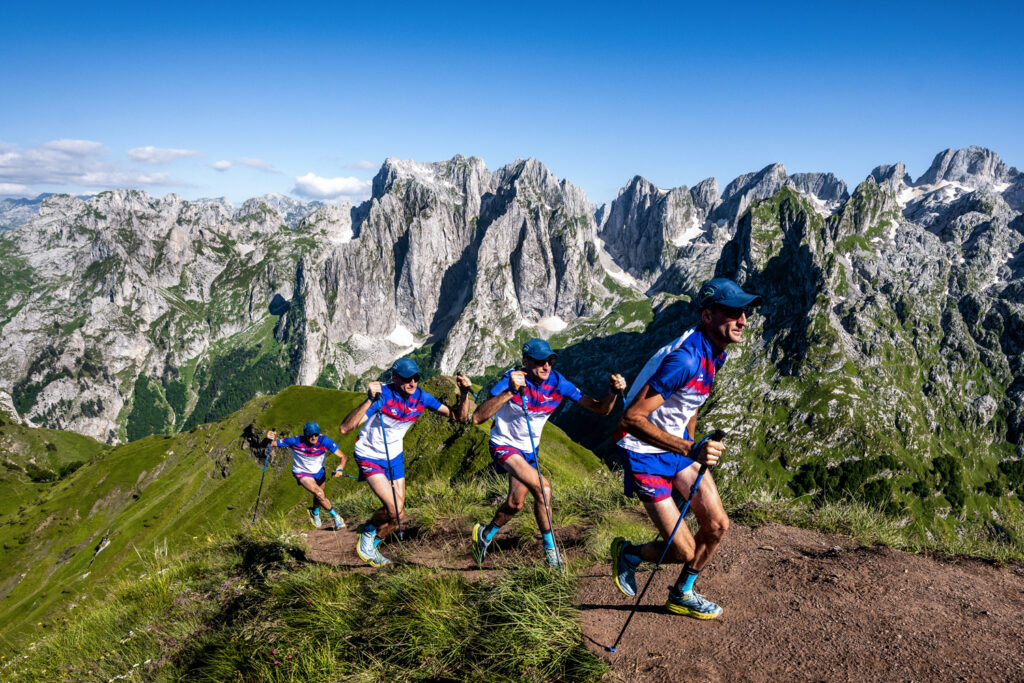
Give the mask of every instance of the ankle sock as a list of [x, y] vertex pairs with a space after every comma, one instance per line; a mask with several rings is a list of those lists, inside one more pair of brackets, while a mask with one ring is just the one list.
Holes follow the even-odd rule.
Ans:
[[550, 530], [547, 532], [543, 532], [542, 537], [545, 549], [550, 549], [555, 547], [553, 536], [552, 532]]
[[373, 523], [368, 521], [369, 522], [364, 523], [362, 533], [365, 535], [370, 535], [375, 536], [377, 531], [377, 527]]
[[500, 529], [500, 527], [495, 526], [492, 522], [487, 525], [482, 531], [482, 538], [484, 542], [489, 544], [493, 539]]
[[312, 508], [312, 515], [317, 516], [318, 516], [320, 511], [320, 506], [316, 506]]
[[337, 512], [333, 508], [329, 510], [328, 509], [329, 514], [334, 518], [338, 518], [339, 516]]
[[699, 575], [699, 571], [687, 566], [683, 570], [676, 584], [676, 590], [680, 593], [688, 593], [692, 591], [695, 581]]

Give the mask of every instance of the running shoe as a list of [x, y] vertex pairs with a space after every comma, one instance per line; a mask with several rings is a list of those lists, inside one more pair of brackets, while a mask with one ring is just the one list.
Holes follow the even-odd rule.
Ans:
[[373, 535], [362, 532], [356, 546], [357, 555], [371, 566], [376, 567], [382, 566], [390, 563], [389, 559], [383, 556], [377, 548], [381, 540]]
[[308, 508], [308, 515], [311, 523], [314, 528], [320, 528], [322, 524], [321, 519], [319, 515], [319, 511], [314, 508]]
[[478, 565], [482, 565], [486, 556], [489, 543], [483, 539], [483, 533], [484, 527], [478, 523], [474, 525], [472, 532], [472, 556]]
[[341, 530], [345, 528], [345, 523], [343, 518], [339, 515], [333, 518], [333, 526], [334, 530]]
[[548, 565], [559, 570], [563, 568], [562, 560], [557, 548], [545, 548], [545, 555]]
[[670, 586], [669, 591], [669, 596], [666, 607], [670, 613], [705, 620], [713, 619], [719, 616], [723, 611], [720, 606], [708, 600], [700, 594], [693, 591], [684, 593], [678, 592], [675, 586]]
[[622, 537], [616, 537], [611, 544], [612, 573], [615, 584], [622, 593], [631, 597], [636, 596], [636, 583], [635, 574], [637, 566], [630, 563], [625, 556], [625, 550], [630, 543]]

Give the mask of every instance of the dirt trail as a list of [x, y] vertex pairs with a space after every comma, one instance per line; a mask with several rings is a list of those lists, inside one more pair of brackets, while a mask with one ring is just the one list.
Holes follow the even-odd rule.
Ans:
[[[712, 563], [699, 580], [696, 588], [725, 608], [719, 620], [702, 622], [665, 613], [666, 586], [678, 575], [673, 567], [657, 575], [615, 655], [604, 649], [614, 641], [634, 601], [614, 588], [608, 564], [593, 565], [584, 575], [578, 596], [586, 647], [608, 662], [621, 679], [632, 681], [865, 680], [969, 680], [1024, 681], [1024, 565], [999, 569], [978, 560], [943, 561], [882, 548], [861, 548], [848, 538], [777, 525], [753, 529], [734, 524]], [[439, 529], [420, 539], [412, 529], [400, 552], [390, 543], [397, 560], [466, 573], [467, 578], [494, 579], [504, 566], [538, 558], [540, 545], [506, 543], [490, 556], [482, 572], [468, 555], [468, 531]], [[311, 531], [306, 534], [312, 560], [368, 570], [354, 553], [355, 530], [338, 532]], [[580, 528], [563, 532], [568, 554], [579, 553]], [[650, 574], [641, 571], [637, 580], [641, 589]]]

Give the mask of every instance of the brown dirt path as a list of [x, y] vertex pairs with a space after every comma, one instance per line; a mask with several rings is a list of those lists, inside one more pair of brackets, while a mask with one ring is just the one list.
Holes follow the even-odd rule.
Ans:
[[[629, 681], [891, 680], [896, 681], [971, 680], [1024, 681], [1024, 565], [998, 568], [977, 560], [940, 560], [883, 548], [861, 548], [849, 538], [775, 524], [753, 529], [734, 524], [714, 560], [698, 581], [697, 589], [724, 606], [723, 616], [711, 622], [669, 615], [663, 610], [667, 587], [678, 575], [672, 566], [655, 577], [616, 654], [607, 653], [634, 603], [613, 586], [609, 564], [597, 564], [584, 573], [578, 595], [585, 644], [596, 655], [609, 662], [618, 678]], [[538, 559], [540, 543], [501, 539], [481, 571], [468, 554], [468, 530], [438, 528], [422, 536], [411, 527], [403, 544], [387, 543], [384, 552], [398, 562], [464, 573], [469, 580], [493, 580], [508, 566]], [[355, 554], [355, 528], [339, 532], [304, 530], [312, 560], [373, 572]], [[569, 556], [582, 554], [583, 528], [566, 528], [559, 537]], [[650, 572], [637, 574], [641, 589]]]
[[[656, 576], [615, 655], [603, 650], [614, 641], [633, 603], [613, 586], [610, 566], [598, 567], [584, 579], [580, 594], [583, 629], [589, 650], [606, 660], [626, 680], [647, 681], [872, 680], [903, 681], [969, 680], [1024, 681], [1024, 566], [1000, 569], [975, 560], [941, 561], [884, 548], [859, 548], [848, 538], [777, 525], [751, 529], [734, 524], [712, 563], [698, 581], [697, 589], [723, 606], [723, 616], [711, 622], [666, 614], [663, 609], [667, 587], [678, 575], [672, 567]], [[650, 573], [637, 575], [641, 590]]]

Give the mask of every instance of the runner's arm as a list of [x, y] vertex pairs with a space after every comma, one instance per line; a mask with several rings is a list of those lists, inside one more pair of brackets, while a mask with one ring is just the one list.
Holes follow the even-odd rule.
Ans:
[[626, 410], [620, 422], [620, 428], [645, 442], [668, 452], [673, 452], [688, 456], [693, 446], [693, 441], [689, 441], [668, 433], [657, 427], [649, 421], [648, 416], [664, 403], [664, 399], [659, 392], [647, 384]]
[[366, 413], [373, 404], [381, 395], [381, 382], [370, 382], [368, 385], [368, 397], [345, 417], [340, 427], [340, 431], [342, 435], [346, 435], [366, 421]]
[[509, 386], [504, 390], [492, 396], [477, 407], [472, 416], [471, 420], [473, 424], [480, 424], [493, 417], [502, 406], [508, 401], [513, 398], [516, 392], [525, 386], [525, 373], [519, 370], [509, 373]]
[[613, 374], [609, 378], [609, 390], [607, 394], [600, 402], [586, 395], [583, 396], [576, 402], [582, 407], [594, 413], [601, 415], [606, 415], [610, 414], [615, 404], [617, 394], [625, 389], [626, 385], [624, 380], [621, 375]]

